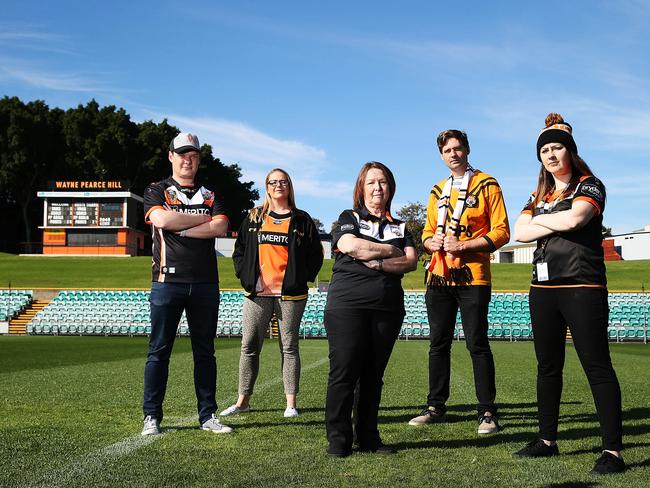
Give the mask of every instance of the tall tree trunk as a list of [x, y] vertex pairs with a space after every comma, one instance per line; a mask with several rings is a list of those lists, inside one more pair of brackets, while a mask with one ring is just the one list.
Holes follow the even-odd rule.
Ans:
[[27, 203], [20, 202], [21, 212], [22, 210], [23, 221], [24, 227], [25, 241], [31, 248], [31, 224], [29, 216], [29, 204]]
[[30, 212], [29, 213], [30, 205], [33, 201], [34, 185], [37, 178], [37, 171], [34, 171], [30, 180], [22, 189], [23, 193], [23, 198], [16, 198], [21, 208], [22, 213], [25, 237], [25, 241], [31, 254], [32, 244], [33, 246], [32, 238]]

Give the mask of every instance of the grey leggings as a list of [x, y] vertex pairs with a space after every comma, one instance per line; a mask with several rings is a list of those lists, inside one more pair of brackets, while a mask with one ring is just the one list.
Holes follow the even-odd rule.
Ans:
[[307, 300], [284, 301], [277, 297], [244, 298], [243, 313], [243, 332], [239, 370], [239, 395], [251, 395], [259, 370], [259, 356], [262, 349], [265, 334], [274, 310], [279, 321], [281, 362], [285, 394], [297, 394], [299, 389], [300, 366], [299, 345], [299, 327]]

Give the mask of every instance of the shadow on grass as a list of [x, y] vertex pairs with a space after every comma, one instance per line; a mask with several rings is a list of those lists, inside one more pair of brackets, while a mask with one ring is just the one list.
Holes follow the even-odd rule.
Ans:
[[[629, 469], [638, 468], [645, 468], [650, 467], [650, 458], [643, 461], [635, 463], [627, 464], [627, 468]], [[650, 445], [650, 444], [644, 444], [642, 445], [646, 446]], [[624, 447], [628, 447], [627, 445]]]
[[598, 485], [596, 482], [588, 481], [589, 482], [579, 481], [566, 481], [568, 482], [553, 483], [542, 485], [541, 484], [540, 488], [592, 488]]
[[[529, 402], [524, 403], [511, 403], [497, 404], [499, 411], [499, 419], [502, 423], [514, 418], [519, 419], [529, 416], [530, 420], [526, 422], [507, 422], [512, 426], [528, 426], [535, 422], [537, 418], [537, 403]], [[452, 405], [447, 407], [445, 418], [445, 423], [463, 422], [475, 418], [477, 414], [474, 405]], [[389, 423], [397, 423], [406, 422], [425, 408], [421, 405], [415, 406], [398, 406], [380, 407], [380, 412], [386, 412], [404, 410], [408, 410], [411, 412], [401, 415], [381, 415], [382, 422]], [[560, 421], [582, 421], [586, 422], [594, 420], [594, 415], [582, 414], [576, 415], [560, 415]], [[561, 402], [561, 405], [580, 405], [584, 402], [576, 401], [569, 401], [565, 402]]]
[[[393, 446], [399, 449], [414, 449], [439, 448], [451, 449], [471, 447], [481, 447], [490, 446], [512, 442], [517, 443], [525, 443], [535, 436], [536, 426], [535, 422], [530, 424], [531, 432], [507, 432], [514, 427], [523, 427], [527, 424], [511, 424], [505, 423], [498, 435], [474, 438], [453, 439], [444, 441], [420, 441], [399, 443]], [[589, 427], [572, 427], [565, 430], [561, 430], [558, 436], [558, 442], [565, 440], [578, 440], [595, 436], [600, 437], [600, 428], [591, 426]], [[650, 433], [650, 423], [640, 425], [624, 425], [623, 429], [625, 437], [646, 435]], [[623, 411], [623, 419], [628, 420], [647, 419], [650, 415], [650, 409], [644, 408], [632, 408]], [[580, 454], [597, 453], [601, 451], [602, 447], [599, 443], [591, 448], [565, 452], [570, 455]], [[583, 420], [573, 420], [574, 423], [594, 423], [597, 419], [593, 416], [578, 417]], [[649, 443], [624, 443], [624, 448], [629, 449], [636, 447], [648, 447]], [[428, 426], [415, 428], [426, 433]], [[387, 424], [386, 417], [382, 416], [380, 421]], [[638, 465], [643, 466], [650, 462], [650, 460]], [[399, 416], [400, 422], [407, 417]], [[464, 416], [463, 421], [468, 420]]]
[[[112, 362], [142, 358], [142, 368], [146, 359], [148, 347], [148, 337], [110, 336], [27, 336], [29, 337], [4, 338], [0, 344], [0, 371], [4, 373], [17, 372], [27, 370], [42, 370], [59, 367], [85, 365], [107, 362]], [[174, 354], [191, 352], [191, 345], [189, 337], [182, 336], [175, 339]], [[220, 351], [231, 349], [240, 348], [240, 341], [220, 339], [216, 343], [216, 354], [218, 359]]]

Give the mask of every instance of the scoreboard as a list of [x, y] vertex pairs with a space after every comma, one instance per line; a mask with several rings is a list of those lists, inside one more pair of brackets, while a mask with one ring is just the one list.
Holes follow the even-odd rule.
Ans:
[[145, 253], [145, 240], [143, 198], [125, 189], [129, 188], [128, 182], [120, 181], [52, 181], [48, 191], [38, 191], [37, 196], [43, 199], [43, 212], [42, 225], [38, 227], [43, 229], [43, 254], [60, 255], [140, 255]]
[[45, 225], [48, 227], [120, 227], [124, 226], [124, 212], [125, 201], [104, 202], [106, 201], [96, 201], [58, 200], [48, 200], [46, 208], [46, 220]]

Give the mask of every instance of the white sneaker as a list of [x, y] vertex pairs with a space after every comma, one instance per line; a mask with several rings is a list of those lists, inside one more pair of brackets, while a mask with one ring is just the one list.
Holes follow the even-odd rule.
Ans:
[[160, 422], [155, 418], [150, 415], [144, 419], [144, 424], [143, 429], [141, 433], [142, 436], [155, 435], [161, 434]]
[[225, 416], [237, 414], [241, 413], [245, 413], [250, 411], [250, 405], [249, 405], [245, 407], [239, 407], [235, 404], [227, 408], [220, 413], [220, 416]]
[[201, 426], [202, 430], [210, 431], [214, 433], [232, 433], [233, 429], [227, 425], [221, 424], [218, 418], [213, 413], [211, 418], [204, 422]]
[[284, 412], [284, 417], [287, 418], [297, 417], [299, 414], [296, 408], [294, 407], [287, 407]]

